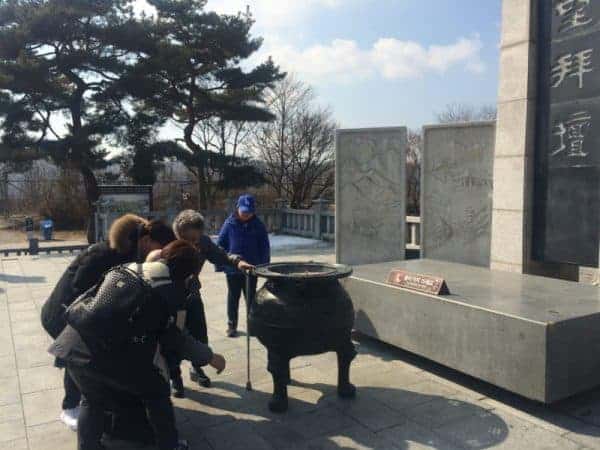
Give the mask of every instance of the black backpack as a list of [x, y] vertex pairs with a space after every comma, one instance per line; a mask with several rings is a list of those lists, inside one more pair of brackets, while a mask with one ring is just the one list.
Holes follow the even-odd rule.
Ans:
[[106, 346], [114, 346], [129, 340], [138, 333], [140, 327], [137, 322], [141, 315], [142, 309], [152, 294], [150, 284], [139, 274], [125, 266], [118, 266], [105, 273], [98, 283], [79, 297], [66, 311], [66, 320], [82, 337], [102, 343]]

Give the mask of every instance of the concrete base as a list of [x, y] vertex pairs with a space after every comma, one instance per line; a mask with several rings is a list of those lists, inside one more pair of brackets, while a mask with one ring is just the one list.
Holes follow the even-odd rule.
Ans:
[[[565, 281], [430, 260], [417, 260], [357, 266], [352, 277], [344, 281], [357, 310], [356, 329], [360, 332], [531, 399], [547, 403], [552, 403], [600, 385], [600, 292], [598, 288]], [[384, 283], [389, 271], [395, 268], [445, 277], [452, 295], [436, 297], [391, 286]]]

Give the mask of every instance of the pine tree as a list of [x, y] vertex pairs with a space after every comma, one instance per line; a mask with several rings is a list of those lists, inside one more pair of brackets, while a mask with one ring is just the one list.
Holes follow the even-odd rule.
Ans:
[[152, 44], [150, 22], [135, 19], [130, 0], [0, 0], [0, 118], [3, 130], [0, 146], [0, 160], [47, 158], [61, 167], [68, 167], [80, 173], [84, 183], [87, 200], [91, 212], [99, 194], [94, 170], [104, 167], [112, 138], [124, 129], [128, 121], [128, 115], [122, 104], [126, 94], [120, 87], [120, 79], [132, 69], [136, 60], [145, 53]]
[[[274, 119], [264, 102], [263, 92], [284, 76], [270, 59], [248, 71], [241, 69], [241, 63], [255, 53], [261, 46], [262, 40], [251, 36], [252, 19], [249, 14], [223, 15], [205, 11], [206, 0], [148, 0], [156, 10], [155, 25], [160, 38], [153, 54], [139, 63], [126, 86], [137, 98], [143, 101], [147, 109], [162, 117], [167, 117], [182, 130], [181, 138], [167, 146], [163, 146], [165, 154], [178, 157], [197, 178], [200, 210], [206, 208], [211, 197], [211, 188], [235, 185], [224, 178], [249, 174], [247, 184], [255, 183], [257, 179], [256, 172], [246, 161], [222, 151], [213, 149], [203, 143], [198, 130], [216, 117], [221, 123], [262, 122]], [[211, 186], [215, 171], [221, 175], [216, 185]]]

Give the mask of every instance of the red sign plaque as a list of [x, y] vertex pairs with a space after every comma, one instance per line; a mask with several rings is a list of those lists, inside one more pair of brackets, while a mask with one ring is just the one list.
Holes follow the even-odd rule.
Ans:
[[386, 282], [395, 286], [433, 295], [449, 295], [450, 293], [444, 278], [412, 273], [401, 269], [396, 269], [391, 271]]

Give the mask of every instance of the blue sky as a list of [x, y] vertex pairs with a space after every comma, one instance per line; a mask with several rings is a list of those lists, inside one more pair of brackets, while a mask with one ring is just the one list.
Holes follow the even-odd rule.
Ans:
[[435, 121], [435, 112], [442, 110], [447, 103], [460, 102], [477, 106], [495, 103], [497, 91], [501, 0], [209, 0], [207, 8], [228, 13], [244, 10], [248, 4], [256, 21], [255, 34], [264, 37], [264, 45], [256, 61], [271, 55], [277, 63], [314, 87], [320, 103], [330, 106], [342, 127], [394, 126], [405, 125], [414, 128]]

